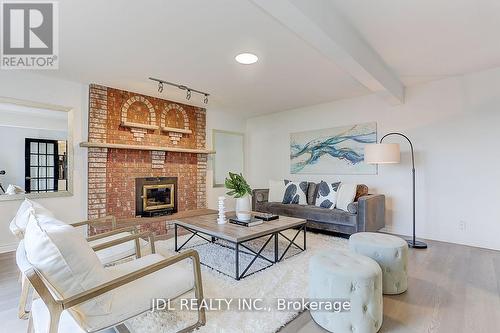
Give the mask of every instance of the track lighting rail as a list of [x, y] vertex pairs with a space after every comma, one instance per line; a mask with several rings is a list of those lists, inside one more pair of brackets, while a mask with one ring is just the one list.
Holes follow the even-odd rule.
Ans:
[[208, 105], [208, 98], [211, 94], [195, 89], [194, 89], [185, 85], [178, 84], [159, 79], [151, 77], [148, 78], [153, 81], [158, 82], [158, 92], [161, 93], [163, 92], [163, 85], [165, 84], [176, 87], [179, 89], [187, 91], [186, 92], [186, 100], [190, 100], [192, 92], [194, 92], [204, 96], [204, 98], [203, 102]]

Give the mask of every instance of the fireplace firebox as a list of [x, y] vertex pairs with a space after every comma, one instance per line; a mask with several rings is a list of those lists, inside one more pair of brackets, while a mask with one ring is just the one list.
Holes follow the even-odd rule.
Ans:
[[167, 215], [177, 212], [177, 177], [150, 177], [146, 178], [136, 178], [136, 216], [148, 217], [153, 216]]

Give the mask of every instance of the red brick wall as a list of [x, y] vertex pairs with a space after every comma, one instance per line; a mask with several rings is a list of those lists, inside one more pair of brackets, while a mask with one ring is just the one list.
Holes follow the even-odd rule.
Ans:
[[[89, 174], [88, 195], [88, 214], [89, 220], [111, 214], [119, 218], [135, 217], [135, 178], [169, 176], [178, 177], [178, 211], [182, 211], [206, 207], [206, 175], [207, 157], [203, 154], [179, 153], [157, 151], [102, 148], [90, 148], [88, 152]], [[90, 85], [89, 104], [89, 142], [114, 143], [166, 147], [205, 148], [205, 109], [97, 85]], [[147, 130], [140, 128], [131, 128], [120, 126], [123, 121], [145, 124], [189, 129], [193, 134], [183, 134], [164, 132], [160, 130]]]
[[150, 151], [112, 149], [108, 149], [106, 188], [107, 197], [106, 210], [107, 214], [113, 215], [119, 218], [131, 217], [135, 216], [135, 178], [141, 177], [158, 177], [163, 176], [178, 177], [178, 211], [197, 209], [197, 158], [196, 154], [176, 153], [167, 152], [164, 158], [165, 163], [162, 168], [152, 168], [152, 155]]

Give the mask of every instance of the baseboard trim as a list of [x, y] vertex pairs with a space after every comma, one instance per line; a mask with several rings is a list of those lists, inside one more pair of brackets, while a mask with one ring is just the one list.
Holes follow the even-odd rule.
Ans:
[[0, 245], [0, 253], [12, 252], [16, 250], [18, 245], [18, 243], [12, 243], [8, 244]]

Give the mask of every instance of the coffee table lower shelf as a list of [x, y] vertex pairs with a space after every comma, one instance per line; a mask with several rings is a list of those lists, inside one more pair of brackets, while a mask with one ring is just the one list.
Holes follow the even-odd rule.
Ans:
[[[180, 252], [188, 243], [192, 239], [196, 236], [206, 241], [223, 247], [230, 248], [235, 250], [235, 275], [232, 276], [202, 262], [200, 263], [205, 266], [215, 270], [220, 273], [239, 280], [261, 271], [285, 259], [285, 255], [293, 245], [300, 250], [297, 254], [306, 250], [306, 242], [307, 232], [305, 223], [293, 228], [286, 229], [248, 239], [244, 241], [236, 242], [225, 239], [223, 241], [233, 244], [234, 248], [217, 242], [218, 238], [208, 233], [193, 229], [184, 225], [174, 223], [174, 231], [175, 251]], [[245, 267], [240, 275], [240, 253], [252, 255], [254, 256], [246, 268]], [[191, 235], [182, 245], [178, 246], [178, 227], [187, 230]], [[258, 258], [263, 259], [271, 264], [258, 270], [248, 273], [249, 270]], [[256, 252], [245, 244], [260, 238], [266, 239], [263, 246]], [[264, 256], [262, 252], [273, 239], [274, 241], [274, 258], [270, 259]], [[280, 236], [288, 242], [283, 254], [279, 255], [279, 244]], [[293, 229], [297, 231], [292, 239], [282, 233], [282, 231]], [[297, 238], [302, 232], [303, 236], [303, 242], [302, 247], [295, 242]]]

